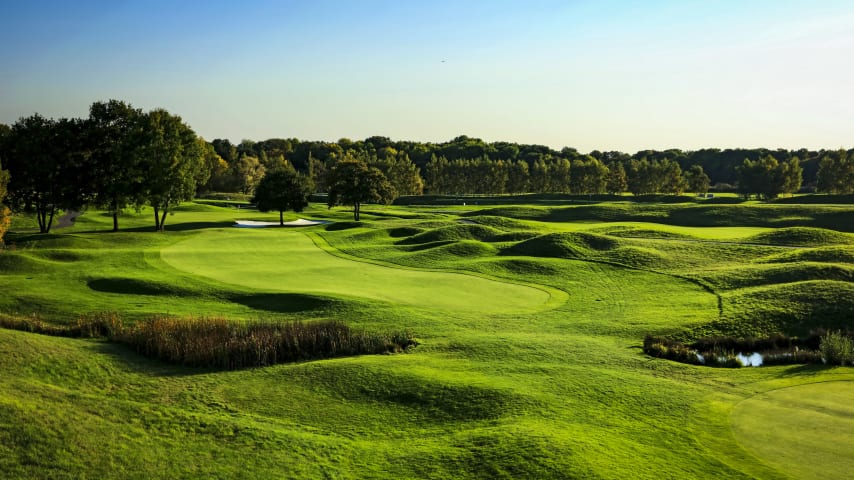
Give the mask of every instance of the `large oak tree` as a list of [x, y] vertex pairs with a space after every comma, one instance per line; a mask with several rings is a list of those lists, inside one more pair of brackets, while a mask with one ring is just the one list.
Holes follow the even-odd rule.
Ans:
[[347, 158], [333, 166], [328, 174], [327, 180], [329, 189], [328, 194], [328, 206], [343, 205], [353, 205], [354, 220], [359, 222], [362, 203], [390, 203], [397, 196], [396, 192], [381, 171], [374, 167], [370, 167], [365, 163], [351, 158]]
[[162, 109], [155, 109], [144, 116], [144, 140], [142, 148], [143, 184], [143, 196], [154, 209], [155, 230], [163, 232], [167, 213], [182, 202], [193, 199], [198, 184], [205, 182], [204, 153], [193, 130], [183, 122], [179, 116], [173, 115]]
[[266, 174], [260, 181], [256, 189], [252, 201], [260, 211], [265, 212], [276, 210], [280, 215], [280, 225], [284, 225], [283, 212], [289, 209], [299, 213], [309, 204], [308, 199], [313, 190], [313, 185], [310, 178], [297, 172], [294, 168], [289, 166], [277, 169]]

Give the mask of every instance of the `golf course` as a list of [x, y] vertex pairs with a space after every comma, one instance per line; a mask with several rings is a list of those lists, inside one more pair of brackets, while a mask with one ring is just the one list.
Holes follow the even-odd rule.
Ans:
[[[4, 478], [332, 478], [534, 478], [845, 478], [854, 466], [854, 367], [819, 363], [723, 368], [677, 362], [644, 354], [644, 337], [649, 335], [689, 342], [712, 337], [759, 338], [778, 334], [802, 338], [818, 330], [845, 330], [854, 324], [854, 205], [747, 201], [735, 198], [669, 203], [623, 201], [536, 201], [529, 201], [362, 206], [360, 221], [353, 221], [352, 209], [312, 203], [301, 213], [286, 212], [287, 220], [312, 219], [305, 226], [241, 228], [235, 222], [279, 222], [279, 212], [262, 213], [246, 205], [200, 200], [177, 207], [162, 232], [152, 232], [150, 207], [124, 213], [117, 233], [110, 213], [91, 208], [48, 234], [39, 234], [35, 216], [14, 215], [0, 258], [0, 320], [20, 328], [0, 328], [0, 475]], [[118, 341], [38, 333], [20, 325], [74, 326], [84, 318], [110, 314], [131, 326], [167, 317], [176, 321], [213, 317], [237, 324], [336, 321], [365, 333], [408, 332], [414, 343], [395, 353], [340, 355], [238, 369], [194, 366], [152, 358]]]

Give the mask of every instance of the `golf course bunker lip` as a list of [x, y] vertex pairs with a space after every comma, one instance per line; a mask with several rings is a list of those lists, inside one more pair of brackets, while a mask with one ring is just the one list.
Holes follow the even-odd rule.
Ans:
[[734, 407], [730, 416], [730, 425], [734, 438], [742, 448], [776, 469], [795, 478], [850, 478], [850, 466], [854, 464], [854, 451], [850, 447], [854, 442], [854, 403], [850, 401], [854, 396], [854, 380], [839, 380], [798, 385], [760, 393], [742, 401]]
[[219, 231], [210, 231], [176, 243], [161, 250], [161, 259], [175, 268], [224, 283], [254, 289], [264, 293], [286, 292], [347, 299], [360, 299], [394, 305], [406, 305], [433, 310], [477, 312], [485, 314], [531, 313], [553, 308], [567, 300], [560, 292], [544, 287], [502, 281], [458, 272], [411, 269], [370, 263], [334, 255], [317, 246], [309, 236], [295, 230], [236, 229]]
[[278, 222], [260, 221], [244, 220], [235, 220], [235, 227], [240, 228], [259, 228], [268, 227], [285, 226], [292, 227], [321, 225], [330, 223], [329, 221], [321, 220], [312, 220], [299, 218], [299, 219], [293, 221], [285, 222], [281, 224]]

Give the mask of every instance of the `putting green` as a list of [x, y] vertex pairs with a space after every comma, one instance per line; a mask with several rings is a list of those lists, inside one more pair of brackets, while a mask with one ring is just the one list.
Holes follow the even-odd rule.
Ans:
[[770, 465], [795, 478], [849, 478], [854, 467], [854, 404], [854, 382], [839, 381], [804, 385], [776, 390], [754, 396], [738, 404], [731, 415], [732, 429], [738, 442], [746, 449]]
[[470, 275], [447, 272], [423, 271], [388, 267], [340, 258], [317, 247], [309, 237], [298, 231], [279, 229], [253, 230], [235, 229], [205, 232], [161, 250], [161, 258], [175, 268], [226, 283], [254, 288], [263, 291], [280, 291], [334, 295], [346, 295], [434, 309], [491, 313], [525, 312], [542, 309], [552, 296], [543, 289], [497, 281]]

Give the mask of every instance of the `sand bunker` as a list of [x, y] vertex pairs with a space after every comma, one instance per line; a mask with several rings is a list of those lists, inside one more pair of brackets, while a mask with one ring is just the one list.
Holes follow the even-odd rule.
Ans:
[[[249, 220], [237, 220], [235, 226], [239, 228], [259, 228], [273, 226], [280, 226], [280, 222], [253, 221]], [[318, 220], [309, 220], [300, 218], [294, 221], [284, 222], [283, 226], [308, 226], [319, 225], [329, 223], [328, 221]]]

